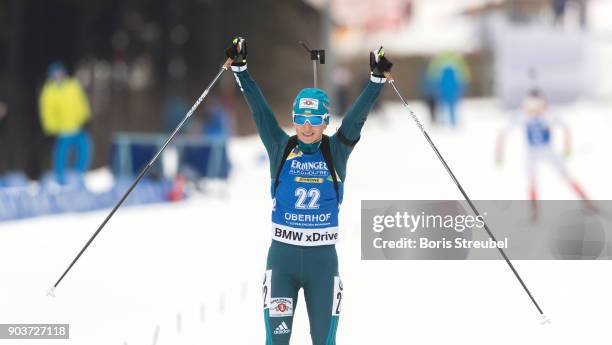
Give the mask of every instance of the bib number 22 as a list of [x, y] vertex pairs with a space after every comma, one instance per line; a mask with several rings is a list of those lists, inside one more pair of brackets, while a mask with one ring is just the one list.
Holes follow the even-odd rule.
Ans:
[[319, 209], [319, 205], [318, 203], [320, 196], [320, 191], [316, 188], [312, 188], [307, 190], [304, 188], [300, 187], [295, 189], [295, 195], [297, 199], [295, 203], [295, 209]]

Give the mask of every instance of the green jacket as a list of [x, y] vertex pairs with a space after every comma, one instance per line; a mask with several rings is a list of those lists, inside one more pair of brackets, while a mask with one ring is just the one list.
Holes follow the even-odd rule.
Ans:
[[[274, 178], [277, 170], [289, 137], [280, 127], [272, 110], [255, 82], [246, 69], [235, 73], [235, 76], [250, 108], [260, 136], [269, 156], [271, 177]], [[366, 87], [348, 111], [338, 131], [330, 137], [330, 149], [334, 165], [339, 178], [344, 181], [346, 174], [346, 167], [349, 156], [354, 146], [347, 145], [339, 139], [338, 132], [349, 141], [356, 142], [360, 137], [361, 130], [373, 105], [378, 98], [384, 83], [369, 81]], [[299, 142], [300, 146], [305, 145]]]

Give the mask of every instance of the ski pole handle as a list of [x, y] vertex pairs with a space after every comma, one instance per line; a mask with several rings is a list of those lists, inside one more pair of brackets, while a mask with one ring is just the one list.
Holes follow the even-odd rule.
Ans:
[[224, 70], [228, 70], [233, 62], [234, 61], [230, 58], [228, 58], [225, 62], [222, 67]]
[[390, 73], [391, 72], [385, 72], [383, 73], [385, 77], [388, 81], [389, 82], [393, 82], [394, 80]]
[[[233, 43], [232, 43], [236, 50], [236, 54], [228, 53], [228, 49], [230, 52], [232, 48], [228, 48], [226, 51], [228, 58], [225, 62], [222, 67], [224, 70], [228, 70], [234, 61], [234, 59], [241, 53], [243, 46], [243, 42], [245, 45], [244, 47], [245, 51], [245, 55], [246, 53], [246, 40], [240, 37], [236, 37], [235, 39], [234, 37]], [[243, 58], [246, 59], [246, 54]]]

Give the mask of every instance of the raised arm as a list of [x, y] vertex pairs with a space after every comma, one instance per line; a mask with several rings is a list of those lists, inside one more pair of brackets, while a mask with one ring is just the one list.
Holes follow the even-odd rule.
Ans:
[[238, 37], [233, 40], [231, 47], [226, 50], [226, 55], [234, 60], [231, 67], [240, 88], [250, 109], [261, 139], [268, 153], [271, 164], [271, 169], [276, 166], [277, 161], [283, 150], [288, 140], [288, 136], [280, 127], [273, 112], [256, 83], [247, 70], [247, 65], [246, 61], [247, 51], [246, 41], [242, 37]]
[[281, 129], [275, 116], [259, 88], [247, 70], [246, 66], [238, 68], [232, 65], [232, 70], [234, 73], [239, 86], [251, 111], [260, 136], [267, 149], [270, 144], [278, 144], [289, 136]]
[[378, 98], [386, 80], [383, 73], [391, 71], [392, 63], [387, 60], [381, 46], [381, 48], [370, 53], [370, 65], [371, 73], [370, 80], [360, 95], [352, 105], [345, 116], [339, 129], [330, 139], [330, 146], [335, 164], [336, 169], [340, 178], [344, 180], [346, 172], [346, 163], [353, 148], [360, 138], [362, 128], [372, 107]]
[[386, 80], [385, 78], [382, 78], [371, 76], [366, 86], [347, 112], [336, 134], [339, 138], [343, 138], [350, 142], [356, 143], [360, 138], [361, 130], [371, 109], [378, 98]]

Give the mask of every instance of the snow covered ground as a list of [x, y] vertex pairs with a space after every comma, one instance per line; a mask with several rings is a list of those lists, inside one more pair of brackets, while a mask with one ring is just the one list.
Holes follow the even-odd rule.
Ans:
[[[269, 238], [269, 218], [270, 206], [267, 162], [260, 159], [265, 151], [256, 136], [232, 140], [230, 150], [235, 169], [225, 196], [197, 196], [181, 203], [130, 207], [119, 211], [58, 288], [54, 299], [44, 295], [109, 211], [47, 217], [0, 224], [0, 323], [70, 323], [70, 341], [54, 340], [53, 344], [111, 345], [136, 344], [262, 344], [264, 340], [260, 288]], [[553, 324], [539, 325], [539, 315], [503, 261], [360, 261], [360, 201], [366, 199], [460, 199], [460, 194], [405, 111], [397, 103], [384, 104], [384, 114], [372, 116], [349, 163], [345, 199], [341, 213], [340, 271], [346, 291], [337, 339], [340, 344], [508, 344], [600, 344], [608, 342], [612, 305], [612, 264], [606, 261], [518, 261], [514, 263]], [[443, 127], [429, 129], [431, 136], [472, 199], [524, 199], [527, 195], [522, 131], [516, 130], [508, 139], [504, 166], [494, 165], [494, 145], [497, 131], [507, 124], [507, 114], [500, 111], [493, 100], [470, 100], [461, 106], [462, 122], [458, 131]], [[611, 199], [612, 147], [610, 104], [586, 101], [555, 109], [573, 130], [574, 154], [566, 161], [570, 170], [594, 199]], [[543, 169], [540, 176], [540, 196], [544, 199], [574, 199], [572, 192], [553, 170]], [[305, 306], [300, 295], [292, 337], [292, 345], [310, 344]], [[49, 341], [21, 340], [18, 344], [43, 344]], [[425, 121], [424, 108], [417, 103], [415, 109]], [[0, 340], [0, 344], [13, 344], [17, 341]]]

